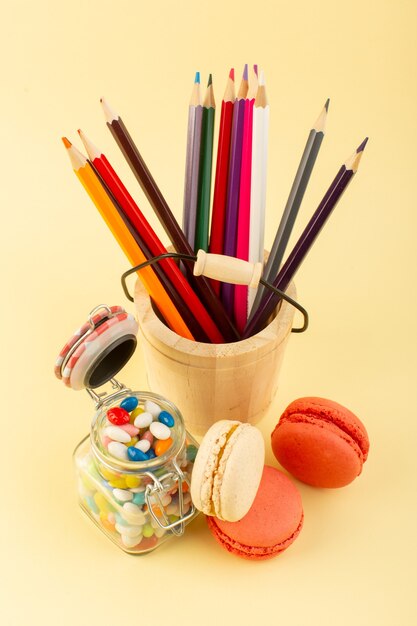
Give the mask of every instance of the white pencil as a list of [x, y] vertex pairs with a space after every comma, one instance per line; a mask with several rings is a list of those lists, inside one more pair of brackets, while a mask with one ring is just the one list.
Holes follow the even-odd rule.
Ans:
[[[259, 83], [254, 106], [253, 115], [252, 165], [251, 195], [250, 204], [250, 227], [249, 250], [249, 261], [253, 263], [259, 262], [263, 263], [266, 196], [267, 162], [269, 121], [269, 106], [266, 94], [264, 72], [260, 71]], [[248, 311], [251, 310], [256, 294], [256, 290], [248, 289]]]

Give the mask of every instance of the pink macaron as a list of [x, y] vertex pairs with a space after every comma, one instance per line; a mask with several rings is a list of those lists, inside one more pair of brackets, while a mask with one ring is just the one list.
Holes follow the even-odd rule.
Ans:
[[210, 531], [221, 546], [232, 554], [251, 560], [264, 560], [278, 555], [292, 544], [300, 532], [303, 522], [303, 510], [301, 497], [297, 489], [290, 479], [280, 471], [272, 467], [264, 466], [260, 485], [253, 503], [248, 513], [240, 520], [236, 522], [227, 522], [215, 517], [206, 517]]
[[363, 465], [367, 458], [369, 449], [369, 439], [365, 428], [361, 421], [347, 408], [333, 401], [317, 397], [305, 397], [293, 401], [284, 412], [271, 435], [272, 450], [279, 463], [296, 478], [303, 482], [316, 487], [333, 488], [341, 487], [350, 483], [361, 473]]

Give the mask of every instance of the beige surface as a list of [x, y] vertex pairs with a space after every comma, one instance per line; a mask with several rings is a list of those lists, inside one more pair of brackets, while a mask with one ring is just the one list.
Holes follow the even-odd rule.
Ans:
[[[171, 624], [244, 624], [408, 626], [416, 623], [416, 413], [415, 408], [416, 222], [416, 4], [405, 0], [374, 2], [286, 2], [248, 3], [215, 1], [209, 7], [188, 2], [27, 2], [2, 2], [1, 56], [2, 112], [1, 136], [2, 211], [1, 246], [3, 277], [2, 399], [1, 480], [1, 552], [0, 613], [4, 625]], [[187, 109], [194, 71], [213, 72], [218, 104], [232, 63], [238, 73], [246, 60], [264, 66], [272, 112], [266, 247], [270, 246], [309, 129], [327, 97], [331, 97], [328, 131], [297, 225], [298, 234], [340, 166], [367, 133], [371, 138], [357, 175], [297, 278], [300, 301], [310, 310], [311, 327], [307, 335], [291, 337], [282, 373], [280, 397], [261, 425], [267, 444], [267, 460], [273, 463], [268, 438], [279, 414], [293, 398], [313, 394], [332, 398], [354, 409], [367, 425], [371, 440], [371, 453], [362, 477], [342, 491], [319, 491], [300, 485], [305, 511], [305, 527], [296, 543], [282, 556], [265, 563], [249, 563], [224, 553], [208, 534], [203, 518], [195, 522], [185, 537], [142, 559], [123, 555], [82, 516], [76, 504], [70, 453], [87, 431], [93, 408], [86, 394], [70, 392], [52, 378], [55, 354], [92, 307], [101, 302], [124, 303], [118, 278], [128, 265], [73, 174], [59, 137], [65, 133], [74, 141], [79, 126], [106, 151], [149, 217], [149, 209], [104, 124], [98, 100], [103, 94], [122, 114], [178, 218], [182, 201]], [[122, 379], [140, 389], [146, 382], [140, 353], [124, 371]], [[168, 108], [166, 94], [176, 94]]]

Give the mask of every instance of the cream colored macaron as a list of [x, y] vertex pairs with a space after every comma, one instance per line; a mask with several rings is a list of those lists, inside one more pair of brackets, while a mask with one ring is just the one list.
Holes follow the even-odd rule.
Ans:
[[191, 496], [195, 507], [207, 515], [215, 516], [225, 521], [237, 521], [243, 518], [251, 507], [259, 486], [264, 465], [265, 453], [263, 438], [259, 430], [250, 424], [227, 420], [222, 420], [217, 422], [208, 430], [201, 443], [195, 461], [191, 478]]

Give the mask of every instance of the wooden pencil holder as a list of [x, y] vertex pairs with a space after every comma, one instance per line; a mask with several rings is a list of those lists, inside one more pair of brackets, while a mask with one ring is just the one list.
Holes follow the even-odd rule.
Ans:
[[[234, 419], [255, 424], [265, 415], [277, 392], [279, 374], [287, 342], [291, 332], [295, 310], [287, 301], [282, 301], [278, 313], [266, 328], [253, 337], [233, 343], [223, 344], [211, 344], [191, 341], [179, 336], [162, 323], [153, 310], [149, 297], [138, 279], [135, 288], [135, 303], [140, 330], [139, 335], [143, 347], [149, 387], [152, 391], [167, 397], [178, 406], [184, 417], [187, 428], [191, 433], [199, 436], [203, 435], [213, 423], [221, 419]], [[295, 286], [291, 283], [286, 293], [295, 299], [296, 295]]]

